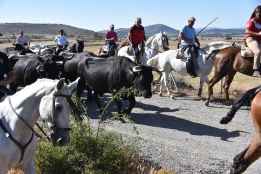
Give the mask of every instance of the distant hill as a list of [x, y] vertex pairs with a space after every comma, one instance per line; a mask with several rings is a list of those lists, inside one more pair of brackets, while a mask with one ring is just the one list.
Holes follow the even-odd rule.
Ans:
[[4, 34], [15, 34], [19, 32], [21, 30], [28, 34], [32, 34], [51, 35], [56, 35], [57, 33], [60, 29], [64, 29], [67, 35], [72, 36], [84, 35], [85, 37], [92, 38], [102, 37], [102, 35], [96, 32], [89, 30], [72, 26], [68, 25], [60, 24], [41, 24], [23, 23], [0, 23], [0, 33]]
[[[176, 36], [178, 33], [178, 31], [166, 25], [160, 24], [155, 24], [153, 25], [145, 26], [145, 28], [146, 36], [150, 36], [153, 35], [162, 31], [162, 32], [166, 32], [169, 36]], [[127, 36], [128, 32], [129, 32], [129, 28], [121, 28], [114, 30], [118, 33], [118, 37], [122, 38]], [[105, 33], [107, 31], [101, 31], [101, 33]]]
[[[207, 29], [200, 34], [200, 35], [204, 36], [208, 36], [210, 37], [212, 36], [217, 37], [234, 36], [243, 36], [245, 31], [243, 28], [232, 28], [228, 29], [218, 28], [211, 28]], [[198, 31], [200, 30], [199, 28]]]
[[[106, 31], [97, 32], [90, 30], [62, 24], [42, 24], [22, 23], [0, 23], [0, 33], [6, 35], [12, 35], [17, 33], [21, 30], [24, 30], [26, 34], [39, 35], [56, 35], [57, 33], [60, 29], [64, 29], [69, 36], [76, 36], [80, 35], [83, 36], [88, 39], [99, 39], [104, 38], [104, 34]], [[200, 34], [200, 36], [215, 37], [238, 36], [243, 36], [244, 32], [244, 28], [233, 28], [229, 29], [215, 28], [208, 28]], [[177, 37], [179, 31], [175, 29], [163, 24], [155, 24], [153, 25], [145, 26], [145, 31], [147, 36], [150, 36], [160, 32], [165, 32], [171, 37]], [[129, 28], [120, 28], [116, 30], [120, 38], [126, 37], [129, 31]], [[197, 29], [198, 32], [201, 29]]]
[[[201, 35], [199, 36], [212, 37], [216, 37], [239, 36], [243, 36], [244, 32], [244, 29], [242, 28], [232, 28], [228, 29], [218, 28], [208, 28], [199, 34]], [[147, 36], [150, 36], [160, 32], [160, 31], [164, 31], [165, 32], [171, 37], [177, 37], [179, 31], [166, 25], [160, 24], [155, 24], [153, 25], [145, 26], [145, 31]], [[120, 28], [115, 30], [120, 38], [126, 37], [129, 31], [129, 28]], [[105, 31], [101, 31], [101, 33], [105, 34]], [[195, 30], [197, 30], [197, 32], [200, 31], [200, 28]]]

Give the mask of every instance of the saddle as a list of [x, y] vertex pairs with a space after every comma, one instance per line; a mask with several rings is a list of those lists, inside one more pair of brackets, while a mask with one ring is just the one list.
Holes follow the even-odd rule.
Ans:
[[242, 46], [241, 49], [241, 56], [244, 58], [253, 58], [254, 57], [254, 53], [248, 48], [250, 47]]
[[197, 62], [192, 60], [195, 59], [198, 57], [198, 53], [192, 53], [199, 50], [196, 49], [198, 48], [188, 47], [183, 48], [185, 47], [182, 48], [179, 48], [178, 51], [177, 55], [177, 59], [181, 59], [182, 61], [186, 63], [186, 67], [188, 74], [189, 74], [193, 77], [197, 77], [196, 70], [197, 65], [194, 64]]

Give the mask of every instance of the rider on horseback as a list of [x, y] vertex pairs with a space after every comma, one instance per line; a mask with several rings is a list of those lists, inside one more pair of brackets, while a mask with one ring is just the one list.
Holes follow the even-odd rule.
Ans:
[[260, 5], [258, 6], [257, 6], [251, 16], [246, 25], [246, 43], [247, 45], [254, 54], [253, 75], [253, 76], [257, 77], [261, 77], [260, 71], [261, 69], [260, 65], [261, 53], [261, 5]]
[[181, 31], [179, 36], [180, 44], [181, 51], [183, 55], [187, 58], [188, 58], [188, 61], [192, 61], [190, 65], [194, 67], [194, 71], [193, 74], [196, 75], [195, 70], [196, 68], [197, 70], [197, 63], [196, 59], [198, 55], [198, 50], [200, 47], [200, 43], [197, 37], [196, 32], [196, 31], [193, 26], [196, 20], [194, 17], [190, 17], [188, 20], [188, 25], [185, 26]]
[[20, 51], [28, 49], [25, 47], [28, 47], [30, 44], [30, 40], [28, 36], [25, 36], [23, 31], [20, 31], [20, 34], [18, 35], [14, 44], [15, 46], [15, 50]]
[[110, 54], [111, 50], [115, 50], [117, 49], [117, 45], [116, 42], [118, 41], [118, 37], [116, 32], [114, 30], [114, 25], [112, 25], [114, 24], [110, 25], [110, 29], [106, 34], [106, 39], [105, 39], [107, 44], [109, 45], [109, 52]]
[[59, 32], [60, 34], [55, 37], [55, 41], [57, 45], [56, 54], [57, 55], [62, 51], [68, 47], [69, 43], [65, 35], [65, 33], [63, 29], [62, 28]]
[[[146, 38], [145, 35], [144, 27], [140, 24], [142, 24], [142, 21], [140, 17], [139, 16], [136, 20], [135, 24], [131, 27], [129, 32], [128, 37], [130, 43], [135, 55], [136, 59], [136, 63], [141, 63], [140, 61], [140, 57], [143, 56], [144, 52], [144, 47]], [[139, 50], [139, 46], [141, 45], [141, 50]]]

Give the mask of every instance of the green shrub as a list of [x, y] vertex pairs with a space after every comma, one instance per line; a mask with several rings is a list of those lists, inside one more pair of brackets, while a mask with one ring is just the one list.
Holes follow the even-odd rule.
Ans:
[[132, 154], [134, 154], [134, 150], [131, 146], [127, 147], [123, 145], [120, 137], [114, 134], [110, 133], [106, 133], [103, 131], [100, 132], [98, 137], [94, 136], [95, 134], [91, 132], [89, 126], [86, 124], [72, 124], [71, 140], [68, 146], [60, 147], [53, 147], [53, 145], [47, 142], [43, 141], [39, 143], [36, 157], [37, 173], [42, 174], [81, 174], [85, 173], [100, 174], [111, 174], [124, 173], [121, 171], [127, 171], [129, 166]]

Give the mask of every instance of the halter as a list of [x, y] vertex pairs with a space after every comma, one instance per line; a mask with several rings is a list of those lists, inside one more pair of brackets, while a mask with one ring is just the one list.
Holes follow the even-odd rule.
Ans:
[[[31, 138], [29, 140], [25, 145], [23, 145], [18, 141], [14, 138], [8, 129], [4, 126], [3, 121], [4, 120], [0, 119], [0, 126], [6, 134], [8, 138], [13, 141], [16, 146], [20, 149], [21, 153], [19, 161], [20, 163], [23, 159], [24, 155], [26, 149], [32, 141], [35, 133], [36, 137], [42, 138], [42, 136], [34, 130], [34, 129], [22, 116], [17, 113], [11, 102], [10, 96], [9, 98], [8, 96], [8, 101], [10, 106], [12, 110], [15, 114], [32, 132]], [[55, 98], [58, 97], [65, 97], [67, 101], [70, 105], [73, 104], [73, 108], [75, 106], [70, 97], [71, 97], [70, 95], [56, 94], [53, 95], [52, 106], [52, 116], [53, 120], [51, 121], [54, 121], [55, 116]], [[49, 142], [51, 142], [51, 137], [47, 135], [47, 134], [40, 125], [36, 122], [36, 125], [39, 129], [42, 132]], [[51, 129], [55, 129], [66, 130], [68, 131], [72, 129], [68, 128], [61, 128], [57, 127], [56, 123], [54, 122], [54, 126], [51, 127]]]

